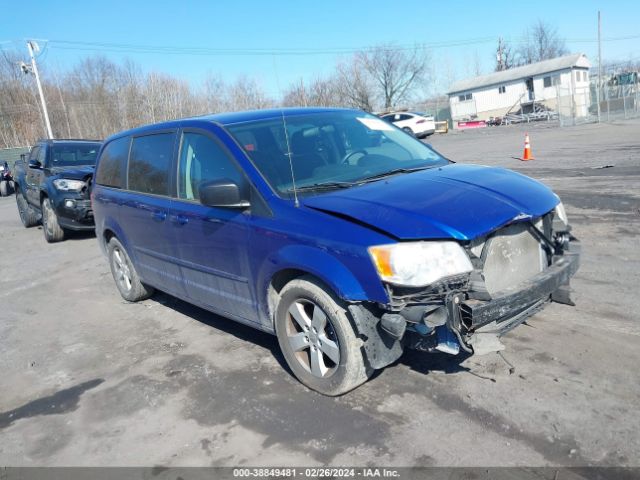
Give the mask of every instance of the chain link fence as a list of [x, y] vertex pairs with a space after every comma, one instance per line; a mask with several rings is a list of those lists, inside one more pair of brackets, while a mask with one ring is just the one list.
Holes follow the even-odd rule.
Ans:
[[558, 86], [557, 101], [560, 126], [576, 125], [597, 122], [606, 122], [634, 118], [640, 118], [640, 84], [634, 83], [623, 85], [604, 85], [598, 90], [596, 81], [587, 87], [575, 88], [568, 86]]

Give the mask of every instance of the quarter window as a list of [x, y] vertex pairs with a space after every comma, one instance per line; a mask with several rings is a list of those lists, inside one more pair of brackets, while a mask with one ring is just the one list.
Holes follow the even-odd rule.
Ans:
[[243, 176], [228, 155], [217, 142], [210, 137], [199, 133], [185, 132], [183, 136], [180, 154], [178, 178], [178, 198], [188, 200], [198, 200], [200, 185], [206, 182], [225, 179], [233, 181], [239, 185], [243, 182]]
[[133, 138], [131, 150], [128, 177], [128, 186], [129, 190], [159, 195], [169, 195], [169, 177], [175, 140], [175, 133], [163, 133]]
[[123, 175], [129, 151], [130, 137], [123, 137], [110, 142], [106, 145], [102, 153], [98, 164], [98, 168], [96, 174], [96, 183], [102, 185], [117, 188], [122, 188], [124, 183], [123, 180]]

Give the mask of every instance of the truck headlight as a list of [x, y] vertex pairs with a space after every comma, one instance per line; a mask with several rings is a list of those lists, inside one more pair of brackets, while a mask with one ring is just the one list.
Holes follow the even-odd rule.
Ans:
[[561, 202], [556, 206], [554, 211], [557, 218], [563, 223], [565, 227], [569, 224], [568, 219], [564, 206], [562, 202]]
[[80, 191], [85, 186], [85, 182], [80, 180], [62, 179], [54, 179], [53, 183], [56, 189], [63, 191]]
[[387, 245], [373, 246], [368, 249], [381, 280], [394, 284], [413, 287], [426, 286], [446, 277], [471, 272], [473, 267], [468, 257], [461, 246], [455, 242], [447, 241], [426, 241], [422, 242], [405, 242]]

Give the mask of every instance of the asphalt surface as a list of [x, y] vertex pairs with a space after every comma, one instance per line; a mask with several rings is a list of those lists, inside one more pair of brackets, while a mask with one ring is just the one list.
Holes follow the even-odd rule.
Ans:
[[583, 242], [583, 264], [573, 283], [576, 307], [553, 304], [502, 339], [507, 350], [479, 358], [410, 352], [357, 390], [338, 398], [328, 398], [307, 390], [284, 368], [275, 337], [241, 326], [163, 294], [136, 305], [121, 300], [93, 235], [75, 235], [64, 243], [47, 245], [39, 228], [23, 229], [12, 197], [0, 201], [0, 465], [169, 465], [338, 465], [439, 466], [640, 465], [640, 368], [638, 296], [640, 280], [640, 122], [628, 122], [617, 125], [592, 125], [559, 129], [541, 125], [529, 126], [535, 161], [524, 163], [514, 159], [522, 154], [524, 127], [503, 127], [437, 136], [428, 141], [454, 160], [510, 167], [548, 183], [563, 197], [576, 236]]

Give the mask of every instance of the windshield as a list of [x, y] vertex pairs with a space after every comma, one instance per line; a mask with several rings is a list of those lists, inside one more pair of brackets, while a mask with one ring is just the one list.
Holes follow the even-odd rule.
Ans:
[[51, 163], [52, 167], [67, 166], [95, 165], [98, 151], [100, 147], [100, 144], [55, 144], [51, 150]]
[[[292, 168], [294, 173], [296, 187], [305, 191], [322, 190], [322, 185], [343, 188], [384, 176], [386, 172], [400, 173], [404, 170], [417, 169], [444, 165], [449, 162], [428, 146], [379, 118], [363, 112], [353, 111], [327, 112], [286, 116], [284, 123], [281, 117], [226, 126], [274, 189], [284, 195], [290, 195], [292, 191]], [[287, 156], [291, 151], [291, 165]]]

